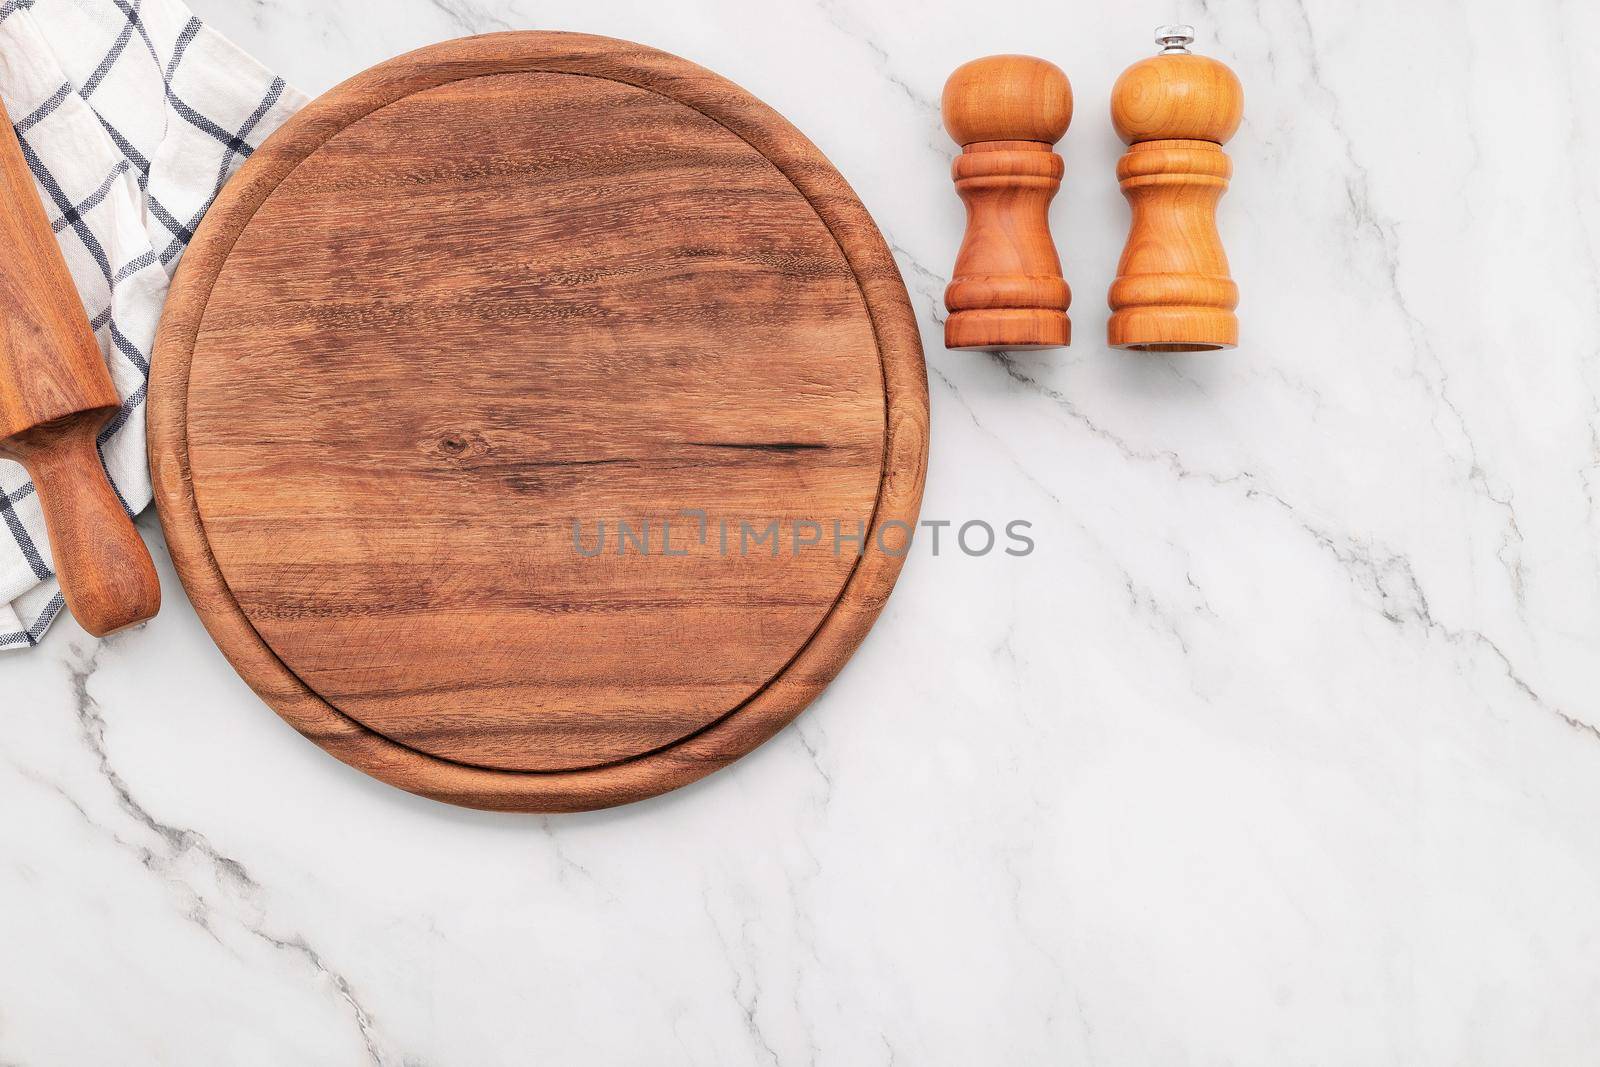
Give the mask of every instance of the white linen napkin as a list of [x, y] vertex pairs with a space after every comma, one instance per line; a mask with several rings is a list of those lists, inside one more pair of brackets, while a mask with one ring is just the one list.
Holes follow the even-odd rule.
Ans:
[[[252, 151], [306, 101], [304, 97], [192, 15], [180, 0], [0, 0], [0, 93], [123, 403], [100, 436], [101, 459], [129, 514], [137, 515], [153, 498], [146, 459], [144, 407], [151, 351], [171, 275], [205, 211], [228, 178]], [[32, 647], [63, 608], [38, 500], [21, 465], [0, 459], [0, 650]]]

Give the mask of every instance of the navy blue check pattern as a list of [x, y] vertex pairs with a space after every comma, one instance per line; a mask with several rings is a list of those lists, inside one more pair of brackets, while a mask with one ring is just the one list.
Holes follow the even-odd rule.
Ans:
[[[217, 192], [253, 149], [305, 102], [303, 97], [194, 17], [180, 0], [0, 0], [0, 93], [121, 398], [121, 406], [98, 437], [102, 462], [128, 514], [139, 514], [152, 500], [144, 439], [144, 408], [157, 323], [173, 270]], [[33, 646], [65, 608], [55, 577], [37, 494], [20, 466], [0, 459], [0, 650]]]

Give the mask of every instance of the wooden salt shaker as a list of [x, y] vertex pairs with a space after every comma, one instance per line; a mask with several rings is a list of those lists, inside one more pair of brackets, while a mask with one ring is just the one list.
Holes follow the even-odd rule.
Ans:
[[1242, 119], [1243, 93], [1239, 80], [1225, 64], [1187, 51], [1194, 35], [1190, 26], [1161, 26], [1155, 33], [1162, 52], [1128, 67], [1113, 86], [1110, 111], [1116, 131], [1130, 147], [1117, 166], [1120, 186], [1132, 209], [1131, 231], [1108, 299], [1113, 312], [1108, 324], [1108, 342], [1112, 347], [1154, 352], [1190, 352], [1232, 348], [1238, 343], [1238, 323], [1234, 311], [1239, 298], [1216, 227], [1215, 209], [1232, 173], [1232, 164], [1221, 147], [1237, 130]]
[[1070, 293], [1049, 228], [1048, 209], [1065, 173], [1062, 157], [1051, 150], [1070, 125], [1073, 102], [1069, 80], [1059, 68], [1039, 58], [1004, 54], [975, 60], [960, 67], [947, 80], [941, 101], [945, 129], [964, 150], [953, 162], [952, 177], [967, 210], [967, 228], [946, 295], [946, 348], [993, 350], [1063, 347], [1070, 343]]

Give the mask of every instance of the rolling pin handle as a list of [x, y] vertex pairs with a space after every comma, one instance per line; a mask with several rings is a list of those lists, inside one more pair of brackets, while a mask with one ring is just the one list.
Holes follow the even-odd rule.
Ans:
[[25, 463], [40, 499], [48, 531], [53, 562], [69, 610], [82, 627], [93, 636], [102, 637], [150, 619], [159, 611], [161, 598], [159, 580], [149, 552], [107, 477], [96, 445], [96, 433], [105, 420], [104, 412], [95, 417], [73, 417], [51, 446], [29, 450]]

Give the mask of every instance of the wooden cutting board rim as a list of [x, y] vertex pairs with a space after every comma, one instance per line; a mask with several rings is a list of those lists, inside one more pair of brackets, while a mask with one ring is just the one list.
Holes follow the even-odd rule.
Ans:
[[395, 101], [454, 81], [510, 73], [550, 73], [603, 78], [659, 94], [714, 120], [768, 159], [801, 193], [830, 233], [854, 273], [877, 340], [884, 385], [885, 429], [883, 468], [869, 538], [896, 522], [915, 527], [926, 469], [928, 398], [919, 330], [893, 256], [866, 210], [827, 159], [786, 120], [732, 83], [684, 59], [627, 41], [565, 32], [513, 31], [451, 41], [409, 53], [359, 74], [308, 105], [255, 153], [219, 196], [186, 252], [163, 316], [151, 370], [148, 440], [156, 504], [177, 571], [203, 623], [239, 675], [286, 721], [336, 758], [392, 785], [445, 802], [483, 809], [550, 812], [590, 810], [640, 800], [693, 782], [756, 748], [795, 718], [839, 671], [875, 621], [899, 573], [904, 556], [870, 550], [856, 563], [831, 609], [785, 668], [733, 710], [673, 744], [612, 763], [567, 771], [514, 771], [481, 768], [423, 753], [376, 732], [316, 695], [270, 648], [235, 601], [211, 551], [190, 479], [187, 430], [187, 393], [191, 359], [211, 292], [238, 237], [278, 185], [333, 135]]

